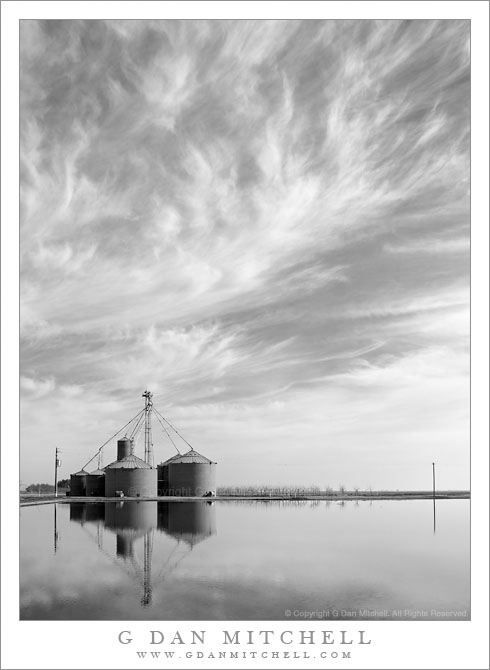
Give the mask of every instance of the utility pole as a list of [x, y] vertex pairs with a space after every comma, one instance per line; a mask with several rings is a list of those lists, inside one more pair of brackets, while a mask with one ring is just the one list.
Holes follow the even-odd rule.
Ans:
[[435, 464], [433, 461], [432, 465], [433, 483], [433, 530], [434, 536], [436, 533], [436, 493], [435, 472]]
[[58, 468], [61, 464], [61, 462], [59, 458], [59, 451], [58, 447], [56, 447], [55, 456], [55, 497], [59, 496], [58, 495], [58, 476], [57, 474]]

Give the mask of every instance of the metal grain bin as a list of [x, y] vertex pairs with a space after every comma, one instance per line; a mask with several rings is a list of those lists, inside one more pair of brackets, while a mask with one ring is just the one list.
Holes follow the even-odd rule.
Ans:
[[179, 458], [182, 454], [176, 454], [157, 466], [158, 476], [158, 496], [165, 496], [170, 495], [168, 492], [170, 487], [169, 480], [169, 471], [168, 467], [170, 463]]
[[189, 452], [172, 458], [166, 467], [168, 468], [168, 493], [165, 495], [178, 496], [182, 496], [201, 497], [208, 493], [216, 491], [216, 463], [192, 449]]
[[86, 496], [86, 478], [88, 474], [84, 469], [70, 476], [70, 496]]
[[125, 438], [121, 439], [117, 441], [117, 459], [118, 461], [130, 455], [132, 451], [132, 443], [130, 439], [125, 437]]
[[141, 459], [133, 455], [129, 455], [108, 465], [105, 469], [105, 497], [116, 497], [116, 491], [122, 491], [124, 496], [135, 497], [156, 497], [157, 493], [157, 470]]
[[87, 475], [85, 479], [86, 487], [86, 496], [98, 496], [103, 497], [105, 494], [105, 471], [97, 469]]

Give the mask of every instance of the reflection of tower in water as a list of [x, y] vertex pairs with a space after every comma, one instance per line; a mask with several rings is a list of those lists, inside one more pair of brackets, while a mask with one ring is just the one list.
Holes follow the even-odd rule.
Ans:
[[116, 533], [116, 556], [129, 563], [134, 567], [136, 572], [141, 574], [141, 566], [135, 561], [134, 542], [143, 536], [143, 561], [142, 572], [143, 594], [141, 600], [142, 606], [148, 606], [151, 602], [152, 595], [151, 578], [151, 569], [153, 545], [153, 537], [154, 529], [157, 525], [157, 511], [156, 502], [118, 502], [114, 503], [105, 503], [105, 526]]
[[[70, 503], [70, 520], [79, 523], [97, 544], [98, 548], [114, 563], [120, 567], [124, 567], [125, 571], [143, 587], [141, 602], [142, 607], [150, 606], [152, 599], [152, 564], [155, 528], [177, 541], [176, 545], [164, 560], [157, 578], [162, 581], [171, 573], [196, 545], [216, 533], [216, 514], [215, 505], [207, 501], [191, 502], [122, 501], [114, 502], [86, 503]], [[116, 534], [115, 558], [104, 549], [101, 530], [104, 527]], [[135, 544], [143, 538], [143, 563], [138, 562]], [[97, 536], [92, 535], [93, 524], [96, 524]]]

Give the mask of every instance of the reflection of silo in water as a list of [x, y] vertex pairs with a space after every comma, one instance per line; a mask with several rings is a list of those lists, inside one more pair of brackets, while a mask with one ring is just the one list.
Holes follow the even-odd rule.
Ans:
[[204, 502], [162, 502], [158, 503], [158, 528], [179, 541], [184, 541], [191, 547], [213, 535], [216, 534], [216, 509], [214, 503]]
[[129, 536], [125, 534], [118, 532], [116, 539], [116, 555], [126, 559], [127, 558], [132, 558], [134, 554], [133, 547], [133, 536]]
[[143, 535], [147, 530], [157, 527], [157, 501], [151, 501], [139, 502], [135, 501], [124, 501], [119, 502], [112, 502], [102, 503], [105, 507], [105, 526], [110, 529], [116, 532], [129, 532], [139, 536]]
[[104, 520], [105, 514], [104, 503], [71, 502], [69, 505], [70, 509], [70, 521], [74, 521], [83, 524], [89, 522], [95, 523]]
[[86, 507], [85, 503], [71, 502], [69, 508], [70, 506], [70, 521], [75, 521], [81, 523], [85, 522], [85, 507]]
[[99, 521], [104, 520], [105, 516], [105, 505], [102, 501], [97, 503], [83, 503], [85, 506], [85, 520], [88, 522], [95, 522]]
[[128, 501], [124, 502], [112, 502], [104, 503], [105, 507], [105, 526], [116, 533], [116, 551], [117, 555], [124, 558], [129, 558], [134, 555], [133, 542], [137, 539], [143, 536], [157, 526], [157, 503], [152, 501], [143, 502]]
[[105, 526], [116, 533], [116, 552], [118, 556], [125, 558], [131, 558], [134, 554], [133, 543], [138, 538], [143, 536], [157, 526], [157, 503], [152, 501], [143, 502], [128, 501], [124, 502], [112, 502], [104, 503], [105, 507]]
[[153, 530], [157, 525], [157, 501], [138, 502], [134, 501], [105, 502], [105, 527], [116, 533], [116, 555], [121, 558], [132, 561], [134, 557], [134, 544], [135, 540], [143, 537], [144, 547], [143, 566], [138, 569], [141, 573], [143, 585], [143, 594], [140, 602], [144, 606], [150, 605], [152, 592], [151, 581], [151, 570]]

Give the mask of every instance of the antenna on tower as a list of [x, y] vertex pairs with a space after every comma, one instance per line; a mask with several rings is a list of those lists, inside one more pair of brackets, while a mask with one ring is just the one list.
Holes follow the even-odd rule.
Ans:
[[152, 439], [151, 416], [153, 405], [152, 400], [153, 394], [149, 390], [145, 390], [142, 395], [145, 399], [145, 462], [152, 466], [153, 466], [153, 446]]

